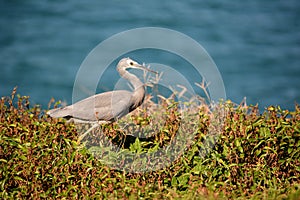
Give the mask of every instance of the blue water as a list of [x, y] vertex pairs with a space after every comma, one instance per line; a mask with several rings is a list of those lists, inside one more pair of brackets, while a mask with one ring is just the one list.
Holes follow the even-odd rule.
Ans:
[[[272, 105], [279, 105], [286, 109], [294, 109], [294, 104], [300, 100], [300, 0], [289, 0], [281, 1], [277, 0], [267, 1], [256, 0], [246, 1], [205, 0], [169, 1], [123, 1], [117, 0], [107, 1], [91, 0], [87, 2], [78, 0], [60, 1], [10, 0], [0, 0], [0, 96], [9, 95], [14, 86], [18, 86], [18, 93], [30, 96], [32, 104], [42, 104], [45, 109], [51, 97], [71, 103], [73, 86], [76, 74], [83, 60], [92, 49], [101, 42], [114, 34], [133, 28], [151, 26], [169, 28], [183, 33], [193, 38], [203, 46], [214, 60], [223, 78], [228, 99], [238, 103], [246, 96], [248, 104], [258, 104], [262, 108]], [[144, 62], [159, 62], [175, 66], [181, 64], [175, 56], [166, 55], [151, 51], [146, 55], [137, 53], [134, 57], [138, 60]], [[100, 86], [105, 90], [113, 89], [113, 80], [118, 80], [118, 75], [115, 71], [107, 82]]]

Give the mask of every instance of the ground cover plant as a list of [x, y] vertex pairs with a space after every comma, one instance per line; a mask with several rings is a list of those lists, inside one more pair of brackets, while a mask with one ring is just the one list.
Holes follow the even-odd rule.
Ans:
[[[1, 97], [0, 104], [0, 199], [31, 198], [97, 198], [134, 199], [138, 198], [165, 199], [300, 199], [300, 109], [297, 104], [294, 111], [283, 110], [275, 106], [271, 106], [260, 112], [257, 106], [237, 105], [229, 101], [219, 104], [227, 112], [222, 131], [218, 138], [213, 138], [215, 144], [208, 154], [202, 155], [204, 145], [203, 141], [207, 139], [212, 115], [205, 106], [199, 106], [197, 110], [197, 121], [190, 121], [196, 125], [193, 141], [185, 150], [183, 154], [170, 165], [159, 170], [142, 173], [126, 172], [111, 168], [101, 162], [87, 149], [91, 146], [83, 146], [78, 141], [78, 128], [72, 124], [67, 124], [61, 119], [53, 119], [46, 115], [44, 110], [38, 106], [30, 105], [29, 98], [17, 96], [15, 89], [10, 97]], [[116, 123], [102, 127], [104, 135], [125, 151], [143, 152], [169, 144], [176, 133], [181, 119], [174, 102], [161, 104], [165, 110], [166, 119], [162, 129], [158, 129], [156, 133], [146, 141], [140, 141], [136, 137], [125, 140], [125, 135]], [[153, 120], [147, 113], [142, 107], [127, 118], [141, 129]], [[92, 134], [89, 141], [100, 141], [96, 134]], [[133, 125], [127, 131], [133, 131]]]

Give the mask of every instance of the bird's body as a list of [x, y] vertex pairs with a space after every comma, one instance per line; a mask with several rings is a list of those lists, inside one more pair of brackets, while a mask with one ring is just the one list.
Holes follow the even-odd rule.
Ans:
[[[64, 118], [68, 119], [72, 118], [79, 121], [85, 122], [90, 122], [103, 121], [112, 122], [122, 117], [132, 111], [134, 109], [129, 107], [133, 107], [133, 103], [131, 101], [131, 97], [132, 93], [128, 91], [124, 90], [118, 90], [116, 91], [112, 91], [99, 94], [89, 97], [74, 104], [63, 108], [52, 109], [49, 113], [50, 116], [56, 118]], [[142, 99], [137, 102], [139, 106], [142, 102], [144, 97], [143, 95]], [[126, 109], [119, 109], [121, 108], [128, 108]], [[105, 99], [105, 101], [102, 100]]]
[[47, 114], [55, 118], [63, 118], [70, 119], [76, 121], [89, 123], [98, 122], [113, 122], [120, 118], [124, 116], [135, 109], [142, 104], [145, 96], [145, 92], [144, 85], [136, 76], [125, 70], [128, 68], [134, 68], [146, 70], [153, 72], [147, 68], [128, 58], [122, 58], [118, 64], [117, 69], [120, 75], [131, 83], [134, 89], [133, 92], [122, 90], [111, 91], [94, 95], [66, 107], [49, 110]]

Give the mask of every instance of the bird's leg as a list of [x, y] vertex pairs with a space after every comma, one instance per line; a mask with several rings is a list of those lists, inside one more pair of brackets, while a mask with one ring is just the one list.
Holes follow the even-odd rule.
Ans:
[[98, 122], [94, 122], [96, 123], [92, 123], [94, 124], [85, 132], [81, 135], [79, 137], [77, 141], [78, 141], [79, 144], [81, 140], [85, 138], [84, 137], [88, 134], [94, 129], [100, 125]]
[[121, 133], [125, 136], [123, 137], [122, 138], [119, 145], [117, 147], [117, 153], [123, 146], [124, 148], [124, 146], [126, 139], [126, 134]]
[[94, 122], [90, 123], [93, 124], [88, 130], [81, 135], [80, 135], [78, 139], [78, 143], [80, 143], [81, 140], [85, 138], [83, 137], [87, 137], [85, 136], [90, 133], [92, 130], [101, 125], [107, 123], [106, 121], [96, 121], [98, 122]]

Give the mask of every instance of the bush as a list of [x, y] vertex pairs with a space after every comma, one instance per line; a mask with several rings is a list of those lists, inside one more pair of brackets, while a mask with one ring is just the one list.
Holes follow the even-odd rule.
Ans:
[[[30, 107], [29, 97], [15, 97], [15, 90], [10, 97], [2, 97], [0, 104], [0, 194], [2, 198], [93, 198], [117, 198], [128, 199], [140, 197], [145, 198], [204, 198], [219, 199], [240, 197], [251, 198], [286, 199], [284, 198], [296, 199], [300, 194], [300, 108], [296, 105], [294, 111], [282, 110], [278, 107], [270, 106], [261, 114], [256, 106], [241, 106], [235, 105], [229, 101], [221, 105], [227, 113], [222, 132], [218, 137], [211, 139], [216, 141], [213, 149], [205, 157], [201, 153], [206, 148], [203, 142], [207, 138], [212, 115], [203, 106], [198, 108], [198, 121], [190, 122], [198, 124], [194, 140], [187, 148], [185, 152], [170, 166], [153, 172], [139, 173], [122, 172], [104, 165], [90, 154], [88, 150], [77, 142], [78, 138], [75, 125], [67, 124], [61, 119], [52, 119], [38, 106]], [[138, 148], [147, 151], [157, 144], [161, 147], [169, 143], [178, 129], [178, 123], [173, 123], [175, 119], [180, 120], [175, 111], [173, 102], [171, 105], [162, 105], [168, 112], [165, 127], [168, 131], [160, 131], [149, 140], [144, 142], [128, 141], [122, 147], [128, 151], [134, 151]], [[137, 124], [147, 124], [149, 118], [142, 109], [131, 114], [131, 119]], [[115, 142], [120, 141], [119, 132], [116, 125], [105, 126], [107, 136]]]

